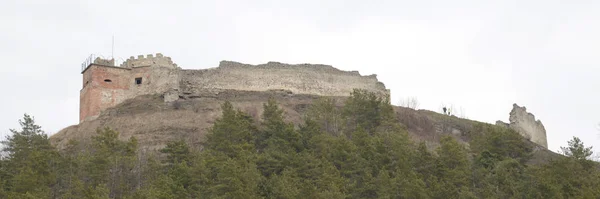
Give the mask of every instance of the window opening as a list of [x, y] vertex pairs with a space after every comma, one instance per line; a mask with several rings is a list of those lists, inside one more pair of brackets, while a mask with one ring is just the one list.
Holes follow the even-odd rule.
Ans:
[[135, 78], [135, 83], [138, 85], [142, 84], [142, 78], [141, 77], [139, 78]]
[[111, 82], [113, 81], [109, 79], [105, 79], [104, 82]]

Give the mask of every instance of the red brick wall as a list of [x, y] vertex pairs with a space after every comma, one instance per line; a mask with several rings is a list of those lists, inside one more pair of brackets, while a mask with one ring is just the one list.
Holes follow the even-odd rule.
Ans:
[[[80, 122], [91, 117], [96, 116], [103, 110], [113, 106], [122, 101], [127, 96], [125, 96], [133, 80], [129, 69], [91, 65], [83, 74], [83, 87], [80, 93]], [[110, 82], [106, 82], [105, 80], [110, 80]]]

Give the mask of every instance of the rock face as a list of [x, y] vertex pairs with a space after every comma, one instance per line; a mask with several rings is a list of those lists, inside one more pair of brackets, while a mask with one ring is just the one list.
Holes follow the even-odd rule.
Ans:
[[510, 111], [509, 124], [497, 120], [496, 125], [504, 126], [512, 129], [516, 131], [529, 140], [537, 144], [547, 148], [547, 142], [546, 131], [541, 121], [535, 119], [535, 116], [531, 113], [527, 112], [526, 107], [520, 107], [515, 103], [511, 112]]

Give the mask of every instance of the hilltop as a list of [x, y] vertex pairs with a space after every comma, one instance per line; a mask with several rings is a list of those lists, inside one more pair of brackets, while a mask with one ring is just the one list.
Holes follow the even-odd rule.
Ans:
[[[164, 147], [170, 141], [184, 140], [193, 147], [200, 147], [209, 129], [217, 118], [221, 116], [221, 105], [226, 101], [231, 102], [235, 108], [247, 113], [257, 121], [261, 121], [262, 105], [270, 98], [276, 99], [283, 111], [285, 118], [297, 126], [302, 124], [304, 115], [314, 101], [324, 97], [324, 96], [301, 94], [295, 94], [285, 90], [255, 91], [223, 90], [219, 92], [199, 92], [168, 103], [164, 102], [164, 96], [158, 95], [142, 95], [126, 101], [103, 112], [96, 119], [83, 122], [77, 125], [70, 126], [51, 136], [50, 140], [59, 148], [64, 148], [70, 139], [86, 142], [96, 134], [97, 129], [108, 127], [120, 133], [120, 138], [126, 140], [133, 136], [138, 139], [141, 151], [156, 151]], [[406, 129], [413, 140], [426, 142], [429, 148], [434, 148], [439, 145], [439, 139], [445, 135], [451, 135], [466, 145], [474, 132], [474, 125], [483, 123], [426, 110], [414, 110], [409, 108], [394, 106], [395, 115], [398, 123]], [[556, 154], [535, 143], [528, 141], [535, 149], [534, 162], [544, 161]], [[338, 108], [342, 106], [346, 97], [325, 97], [336, 100]]]
[[15, 130], [6, 143], [7, 158], [0, 159], [0, 198], [170, 198], [433, 198], [597, 198], [600, 172], [596, 163], [588, 160], [592, 153], [577, 137], [570, 141], [564, 151], [565, 156], [554, 154], [514, 130], [531, 123], [515, 114], [522, 108], [515, 105], [510, 115], [510, 124], [493, 125], [459, 118], [451, 115], [392, 106], [388, 100], [368, 91], [356, 89], [347, 97], [333, 97], [296, 94], [283, 90], [261, 91], [226, 91], [187, 95], [171, 102], [165, 102], [162, 95], [141, 95], [105, 110], [95, 119], [67, 128], [49, 139], [27, 114], [21, 122], [22, 130]]

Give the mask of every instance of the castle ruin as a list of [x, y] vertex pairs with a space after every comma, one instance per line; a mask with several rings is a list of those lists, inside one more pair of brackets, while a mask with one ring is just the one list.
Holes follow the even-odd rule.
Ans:
[[527, 139], [533, 142], [546, 148], [548, 148], [547, 141], [546, 131], [541, 121], [535, 119], [535, 116], [531, 113], [527, 112], [526, 106], [520, 107], [515, 103], [510, 113], [509, 120], [510, 123], [506, 123], [501, 121], [497, 121], [496, 124], [502, 126], [513, 129]]
[[364, 89], [389, 99], [389, 91], [384, 84], [378, 81], [376, 75], [362, 76], [356, 71], [342, 71], [328, 65], [308, 64], [293, 65], [274, 62], [258, 65], [251, 65], [228, 61], [221, 61], [218, 67], [214, 68], [194, 70], [181, 69], [169, 58], [159, 53], [155, 55], [150, 54], [146, 56], [131, 57], [117, 67], [112, 60], [97, 58], [86, 62], [82, 65], [83, 87], [80, 92], [80, 122], [95, 119], [101, 112], [122, 102], [140, 95], [159, 94], [164, 97], [165, 102], [171, 102], [190, 95], [201, 92], [218, 92], [224, 90], [264, 91], [273, 90], [286, 90], [295, 94], [307, 94], [325, 96], [349, 96], [353, 89]]

